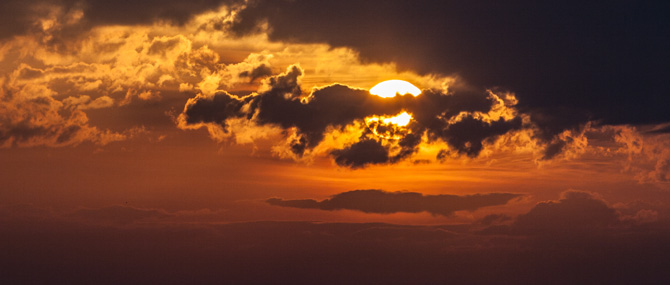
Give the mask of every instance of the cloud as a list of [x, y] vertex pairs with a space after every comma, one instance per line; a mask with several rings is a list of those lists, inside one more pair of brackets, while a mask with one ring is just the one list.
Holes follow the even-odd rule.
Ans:
[[637, 128], [629, 126], [624, 126], [611, 128], [613, 140], [618, 144], [617, 152], [621, 154], [625, 155], [624, 166], [626, 170], [634, 174], [640, 183], [653, 183], [667, 190], [670, 185], [670, 135], [664, 132], [656, 132], [659, 128], [663, 129], [663, 125], [652, 127], [651, 131], [638, 130]]
[[67, 105], [75, 106], [79, 109], [83, 110], [88, 109], [95, 109], [106, 108], [110, 107], [114, 105], [114, 99], [108, 96], [102, 96], [95, 99], [91, 100], [90, 96], [84, 95], [80, 95], [82, 96], [76, 97], [71, 96], [61, 101]]
[[506, 215], [500, 214], [488, 215], [479, 221], [482, 225], [489, 226], [482, 230], [482, 234], [492, 234], [515, 235], [539, 237], [544, 241], [560, 236], [596, 236], [617, 231], [628, 231], [641, 224], [655, 222], [659, 219], [659, 214], [665, 210], [656, 206], [639, 201], [627, 204], [619, 204], [611, 206], [596, 194], [588, 192], [573, 190], [562, 192], [560, 200], [551, 200], [538, 203], [526, 213], [519, 215], [513, 219]]
[[369, 164], [379, 164], [389, 162], [389, 157], [388, 150], [378, 141], [370, 139], [366, 139], [357, 142], [343, 149], [334, 150], [330, 153], [334, 158], [336, 163], [341, 166], [346, 166], [352, 168], [359, 168]]
[[[181, 86], [204, 93], [215, 92], [223, 86], [229, 87], [248, 82], [249, 78], [239, 76], [243, 72], [256, 70], [265, 71], [271, 66], [268, 61], [271, 55], [251, 53], [248, 58], [236, 64], [223, 64], [218, 53], [205, 46], [194, 48], [192, 40], [176, 32], [166, 36], [161, 32], [149, 37], [144, 30], [129, 26], [116, 26], [87, 31], [82, 31], [78, 38], [67, 42], [63, 49], [55, 49], [42, 42], [38, 35], [32, 34], [11, 39], [0, 44], [0, 71], [0, 146], [58, 146], [75, 145], [88, 141], [103, 145], [115, 141], [125, 140], [138, 133], [139, 125], [152, 124], [146, 121], [122, 122], [123, 126], [107, 124], [121, 122], [107, 115], [101, 120], [95, 120], [103, 112], [126, 112], [142, 101], [157, 105], [159, 101], [168, 101], [159, 107], [164, 107], [177, 99], [182, 100], [184, 95], [176, 92]], [[92, 124], [89, 118], [96, 122], [116, 131], [102, 129]], [[123, 106], [123, 110], [107, 111], [98, 109], [113, 108]]]
[[[304, 94], [300, 85], [304, 72], [298, 65], [292, 65], [282, 74], [265, 79], [259, 92], [241, 97], [222, 91], [212, 95], [199, 95], [189, 100], [178, 119], [178, 127], [185, 129], [207, 127], [214, 136], [219, 137], [218, 133], [228, 133], [233, 119], [243, 118], [259, 126], [275, 126], [285, 130], [287, 134], [293, 130], [294, 134], [286, 137], [289, 145], [287, 149], [299, 158], [315, 149], [325, 138], [328, 130], [343, 129], [349, 126], [367, 124], [366, 118], [394, 116], [404, 111], [411, 113], [414, 119], [404, 128], [378, 123], [366, 126], [359, 138], [348, 145], [333, 146], [328, 151], [338, 165], [354, 168], [363, 167], [370, 164], [381, 164], [398, 162], [414, 154], [424, 138], [432, 141], [439, 140], [448, 144], [456, 153], [475, 157], [480, 153], [485, 142], [493, 142], [499, 136], [523, 127], [522, 118], [512, 111], [514, 100], [504, 100], [492, 92], [474, 92], [456, 87], [449, 91], [426, 89], [417, 97], [406, 95], [389, 98], [382, 98], [371, 94], [365, 90], [337, 84], [316, 88], [309, 94]], [[393, 132], [389, 139], [375, 134]]]
[[102, 145], [115, 141], [126, 140], [130, 134], [118, 133], [108, 131], [102, 131], [95, 127], [89, 125], [88, 118], [85, 113], [74, 106], [64, 104], [50, 96], [49, 91], [44, 89], [28, 87], [21, 90], [8, 90], [0, 86], [0, 128], [0, 146], [6, 147], [13, 146], [35, 146], [39, 145], [56, 146], [75, 145], [87, 141], [93, 142]]
[[514, 223], [513, 227], [518, 230], [525, 233], [544, 233], [557, 231], [560, 232], [574, 232], [593, 231], [615, 225], [619, 221], [617, 211], [610, 207], [603, 201], [586, 192], [574, 191], [567, 191], [562, 194], [563, 197], [557, 201], [540, 202], [527, 213], [519, 216]]
[[219, 8], [223, 5], [231, 7], [238, 7], [245, 2], [241, 0], [197, 0], [186, 3], [178, 1], [165, 1], [153, 0], [137, 2], [125, 2], [111, 5], [107, 2], [98, 0], [63, 0], [55, 1], [33, 0], [24, 1], [12, 0], [0, 2], [0, 39], [35, 31], [58, 32], [60, 37], [66, 37], [75, 32], [79, 32], [101, 25], [142, 25], [158, 22], [169, 22], [179, 25], [183, 25], [194, 16], [200, 13]]
[[[267, 32], [272, 40], [307, 43], [324, 42], [336, 47], [349, 47], [359, 52], [362, 59], [374, 62], [395, 62], [400, 67], [424, 73], [457, 74], [464, 80], [480, 88], [503, 87], [517, 92], [520, 110], [529, 114], [538, 127], [538, 137], [548, 142], [565, 130], [571, 130], [590, 120], [599, 120], [606, 124], [632, 124], [669, 122], [670, 116], [665, 107], [669, 104], [666, 85], [668, 57], [663, 55], [670, 45], [670, 23], [664, 18], [670, 8], [666, 3], [656, 1], [641, 3], [627, 1], [614, 4], [598, 1], [587, 4], [577, 1], [563, 1], [558, 5], [528, 1], [517, 1], [504, 5], [491, 1], [464, 3], [460, 1], [417, 1], [407, 2], [369, 1], [364, 4], [351, 0], [325, 3], [310, 1], [260, 1], [251, 2], [238, 12], [230, 29], [239, 35]], [[407, 21], [394, 21], [388, 19], [407, 19]]]
[[367, 213], [379, 213], [386, 214], [402, 212], [412, 213], [427, 212], [436, 215], [450, 216], [456, 211], [473, 211], [483, 207], [500, 205], [504, 205], [511, 200], [520, 196], [519, 194], [501, 193], [480, 194], [460, 196], [454, 195], [425, 195], [414, 192], [388, 192], [380, 190], [355, 190], [338, 194], [328, 199], [317, 201], [312, 199], [298, 200], [285, 200], [277, 198], [272, 198], [265, 201], [271, 205], [286, 207], [327, 210], [329, 211], [345, 209], [361, 211]]
[[251, 70], [246, 70], [239, 73], [240, 78], [241, 77], [245, 77], [249, 78], [249, 81], [252, 82], [259, 78], [272, 75], [272, 70], [267, 65], [263, 64], [260, 65], [256, 67], [255, 67]]

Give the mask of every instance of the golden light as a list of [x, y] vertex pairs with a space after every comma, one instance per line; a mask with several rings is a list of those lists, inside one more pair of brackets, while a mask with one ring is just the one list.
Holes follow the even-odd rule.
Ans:
[[394, 117], [386, 118], [382, 119], [383, 122], [387, 124], [392, 123], [398, 126], [407, 126], [412, 118], [412, 116], [406, 112], [402, 112], [402, 113]]
[[421, 90], [412, 84], [406, 81], [402, 80], [388, 80], [377, 84], [369, 90], [371, 94], [386, 98], [394, 97], [397, 94], [403, 95], [406, 94], [410, 94], [414, 96], [418, 96], [421, 92]]
[[395, 116], [390, 117], [382, 116], [377, 116], [365, 118], [365, 122], [368, 127], [376, 136], [388, 139], [400, 139], [404, 133], [405, 134], [410, 131], [406, 127], [412, 119], [412, 115], [406, 112], [403, 112]]

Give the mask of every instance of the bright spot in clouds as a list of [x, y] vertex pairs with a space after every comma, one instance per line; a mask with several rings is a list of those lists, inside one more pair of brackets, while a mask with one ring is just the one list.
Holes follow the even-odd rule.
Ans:
[[397, 94], [403, 95], [408, 93], [414, 96], [418, 96], [421, 92], [421, 90], [412, 84], [406, 81], [402, 80], [388, 80], [377, 84], [369, 90], [371, 94], [386, 98], [393, 97]]
[[408, 125], [412, 118], [412, 115], [406, 112], [403, 112], [393, 117], [379, 116], [369, 117], [365, 119], [366, 124], [371, 131], [376, 135], [383, 138], [390, 139], [399, 139], [403, 136], [399, 135], [407, 132], [406, 126]]
[[368, 124], [372, 122], [381, 122], [384, 124], [393, 124], [397, 126], [402, 127], [407, 126], [412, 118], [412, 117], [413, 116], [406, 112], [404, 112], [392, 117], [381, 116], [377, 116], [366, 118], [366, 121]]
[[383, 118], [382, 121], [387, 124], [391, 123], [396, 125], [399, 126], [407, 126], [412, 118], [412, 116], [406, 112], [402, 112], [402, 113], [394, 117], [387, 118]]

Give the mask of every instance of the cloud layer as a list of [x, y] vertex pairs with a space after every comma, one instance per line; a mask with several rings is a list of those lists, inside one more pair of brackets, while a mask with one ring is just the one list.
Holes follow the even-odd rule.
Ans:
[[[274, 222], [210, 223], [164, 223], [163, 219], [151, 220], [162, 210], [122, 207], [109, 207], [81, 213], [90, 218], [84, 223], [30, 206], [0, 206], [0, 233], [3, 237], [0, 273], [5, 281], [16, 283], [73, 282], [80, 283], [121, 282], [144, 283], [217, 283], [222, 281], [236, 283], [314, 283], [339, 284], [360, 281], [368, 283], [420, 283], [424, 284], [465, 283], [499, 283], [532, 284], [550, 281], [558, 284], [587, 282], [594, 283], [667, 283], [670, 279], [667, 273], [668, 225], [667, 214], [661, 222], [627, 224], [613, 218], [612, 207], [590, 194], [571, 191], [560, 200], [542, 202], [516, 220], [508, 221], [516, 231], [478, 232], [479, 226], [474, 224], [419, 226], [373, 223]], [[106, 223], [115, 215], [120, 220], [128, 216], [143, 223], [126, 224]], [[592, 219], [579, 219], [578, 214], [608, 212]], [[569, 217], [562, 218], [567, 207], [575, 212]], [[537, 224], [542, 225], [543, 231], [529, 231]], [[166, 219], [175, 218], [179, 213], [172, 213]]]

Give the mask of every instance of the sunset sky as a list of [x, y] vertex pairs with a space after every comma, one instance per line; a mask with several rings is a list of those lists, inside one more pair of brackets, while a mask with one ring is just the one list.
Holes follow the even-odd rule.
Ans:
[[670, 113], [670, 21], [667, 1], [414, 1], [200, 0], [187, 1], [5, 0], [0, 3], [0, 253], [0, 280], [22, 283], [273, 283], [278, 284], [423, 283], [670, 283]]

